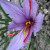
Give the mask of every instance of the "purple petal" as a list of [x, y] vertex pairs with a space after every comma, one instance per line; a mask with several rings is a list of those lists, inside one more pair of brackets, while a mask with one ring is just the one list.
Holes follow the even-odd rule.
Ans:
[[1, 0], [0, 3], [2, 7], [6, 13], [7, 14], [9, 14], [9, 17], [12, 18], [16, 18], [18, 16], [16, 15], [24, 16], [24, 14], [22, 10], [22, 8], [11, 2], [7, 1], [5, 1]]
[[25, 24], [25, 23], [27, 20], [25, 17], [17, 15], [17, 17], [13, 19], [14, 22], [18, 24]]
[[33, 31], [31, 27], [29, 35], [26, 41], [27, 42], [31, 36]]
[[43, 20], [43, 16], [41, 12], [40, 12], [36, 18], [35, 21], [35, 23], [32, 27], [33, 33], [34, 31], [34, 36], [36, 36], [36, 32], [40, 31], [41, 27], [42, 29]]
[[18, 25], [13, 22], [15, 21], [13, 21], [9, 24], [8, 29], [10, 32], [14, 29], [19, 30], [21, 30], [23, 26], [18, 26]]
[[25, 45], [24, 41], [23, 43], [24, 37], [25, 39], [24, 32], [22, 31], [14, 37], [10, 43], [7, 49], [8, 50], [18, 50]]
[[24, 30], [22, 31], [13, 38], [8, 47], [7, 50], [19, 50], [19, 49], [24, 47], [26, 44], [28, 40], [31, 36], [32, 35], [32, 31], [30, 31], [30, 34], [25, 43], [23, 41], [26, 37], [28, 32], [27, 30], [25, 36], [24, 34]]
[[15, 25], [13, 21], [9, 24], [8, 29], [10, 31], [11, 31], [17, 27], [16, 23]]
[[28, 0], [24, 0], [23, 4], [23, 8], [27, 18], [28, 18], [29, 14], [29, 4]]
[[33, 18], [34, 17], [35, 18], [37, 12], [38, 6], [36, 0], [31, 0], [31, 6], [32, 4], [31, 9], [31, 17]]
[[[37, 0], [31, 0], [31, 18], [34, 18], [36, 15], [38, 7], [36, 1]], [[24, 0], [23, 5], [24, 10], [27, 18], [29, 17], [29, 0]]]

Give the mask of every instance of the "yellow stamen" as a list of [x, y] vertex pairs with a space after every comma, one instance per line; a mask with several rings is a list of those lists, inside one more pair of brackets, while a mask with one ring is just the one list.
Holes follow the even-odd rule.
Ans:
[[25, 33], [27, 26], [26, 26], [24, 30], [24, 36], [25, 34]]
[[26, 25], [31, 24], [30, 20], [29, 22], [26, 22]]
[[26, 22], [26, 26], [24, 30], [24, 34], [25, 36], [25, 32], [28, 26], [28, 24], [31, 24], [30, 20], [29, 22]]

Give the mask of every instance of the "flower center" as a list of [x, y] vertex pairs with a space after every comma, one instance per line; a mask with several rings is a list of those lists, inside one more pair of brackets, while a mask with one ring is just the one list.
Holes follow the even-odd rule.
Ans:
[[32, 23], [29, 21], [25, 23], [27, 24], [26, 25], [30, 24], [29, 25]]
[[27, 23], [26, 21], [26, 26], [24, 30], [24, 34], [25, 36], [25, 32], [27, 28], [31, 23], [29, 20]]

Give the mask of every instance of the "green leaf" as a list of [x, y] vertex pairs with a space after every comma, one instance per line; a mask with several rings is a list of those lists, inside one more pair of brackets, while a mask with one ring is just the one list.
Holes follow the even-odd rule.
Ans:
[[41, 34], [43, 33], [39, 33], [43, 39], [45, 39], [49, 44], [50, 42], [49, 38], [48, 40], [44, 35]]
[[7, 32], [9, 30], [4, 30], [6, 31], [2, 31], [0, 34], [0, 36]]
[[3, 50], [7, 50], [6, 49], [9, 43], [13, 36], [11, 36], [6, 43], [3, 49]]
[[8, 39], [6, 40], [0, 44], [0, 46], [1, 46], [8, 41]]
[[[0, 42], [1, 42], [9, 36], [7, 35], [1, 39]], [[14, 33], [15, 32], [11, 32], [10, 34]]]
[[31, 41], [31, 46], [32, 50], [34, 50], [34, 46], [32, 45], [34, 45], [32, 41], [33, 37], [33, 33], [32, 32]]
[[29, 50], [31, 45], [31, 41], [28, 48], [28, 50]]
[[6, 38], [9, 36], [7, 35], [1, 39], [0, 42], [1, 42]]
[[12, 20], [4, 11], [0, 5], [0, 9], [3, 13], [5, 17], [12, 21]]
[[0, 31], [3, 30], [7, 29], [7, 27], [2, 27], [1, 29], [0, 27]]
[[38, 50], [38, 45], [36, 37], [35, 39], [36, 45], [36, 49]]
[[[11, 40], [11, 38], [12, 38], [17, 34], [13, 34], [15, 35], [11, 36], [3, 42], [0, 44], [0, 46], [1, 46], [9, 40]], [[15, 31], [10, 33], [11, 34], [15, 32], [16, 33], [19, 31]], [[7, 36], [8, 36], [8, 35], [7, 34]]]
[[4, 23], [0, 22], [0, 24], [9, 25], [8, 23]]
[[31, 39], [31, 46], [32, 50], [34, 50], [34, 47]]
[[10, 20], [6, 19], [0, 19], [0, 21], [11, 22]]
[[3, 49], [4, 50], [6, 50], [7, 47], [10, 41], [11, 40], [8, 40]]
[[21, 0], [19, 0], [19, 4], [22, 8]]
[[5, 43], [14, 36], [9, 36], [11, 37], [5, 40], [5, 41], [0, 44], [1, 47], [4, 43]]

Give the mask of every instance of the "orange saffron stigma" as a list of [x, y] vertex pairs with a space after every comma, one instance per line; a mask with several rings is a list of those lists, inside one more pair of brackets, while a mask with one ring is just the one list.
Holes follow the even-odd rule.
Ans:
[[29, 0], [29, 4], [31, 1], [32, 0]]
[[25, 42], [29, 35], [30, 31], [29, 26], [28, 29], [28, 33], [26, 37], [23, 41], [25, 44]]

